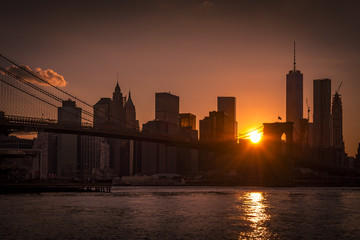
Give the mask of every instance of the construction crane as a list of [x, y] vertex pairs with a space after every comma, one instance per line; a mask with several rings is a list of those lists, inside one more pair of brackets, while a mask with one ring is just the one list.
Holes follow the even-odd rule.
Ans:
[[306, 97], [307, 111], [308, 116], [307, 117], [307, 118], [309, 122], [309, 118], [310, 108], [308, 102], [308, 100]]
[[335, 94], [339, 94], [338, 93], [342, 85], [342, 80], [338, 88], [335, 92]]

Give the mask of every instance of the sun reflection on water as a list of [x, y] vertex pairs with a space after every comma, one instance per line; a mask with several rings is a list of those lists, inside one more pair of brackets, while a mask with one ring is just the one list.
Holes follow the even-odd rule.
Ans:
[[266, 211], [266, 203], [265, 194], [261, 192], [248, 192], [241, 195], [239, 199], [242, 203], [241, 211], [243, 215], [241, 219], [248, 223], [249, 231], [244, 231], [240, 232], [239, 239], [269, 239], [270, 235], [269, 231], [265, 224], [270, 218]]

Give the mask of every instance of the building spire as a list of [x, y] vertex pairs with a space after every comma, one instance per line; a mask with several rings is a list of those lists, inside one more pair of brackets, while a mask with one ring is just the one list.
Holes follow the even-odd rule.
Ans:
[[115, 88], [115, 92], [121, 92], [121, 91], [118, 80], [118, 72], [117, 74], [117, 82]]
[[131, 93], [129, 89], [129, 93], [128, 98], [125, 105], [126, 108], [133, 107], [135, 107], [131, 98]]
[[296, 50], [295, 52], [296, 48], [295, 41], [294, 42], [294, 64], [293, 62], [294, 68], [294, 73], [296, 69]]

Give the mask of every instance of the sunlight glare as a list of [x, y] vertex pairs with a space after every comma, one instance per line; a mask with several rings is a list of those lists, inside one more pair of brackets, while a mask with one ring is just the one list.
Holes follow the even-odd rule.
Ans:
[[251, 142], [256, 143], [258, 143], [261, 139], [261, 133], [256, 131], [252, 131], [254, 132], [251, 132], [250, 137]]

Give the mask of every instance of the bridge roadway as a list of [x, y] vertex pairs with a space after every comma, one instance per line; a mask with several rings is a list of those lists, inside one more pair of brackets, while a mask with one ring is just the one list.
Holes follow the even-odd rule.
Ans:
[[114, 138], [128, 140], [134, 140], [167, 144], [167, 145], [174, 146], [196, 149], [212, 150], [214, 151], [226, 148], [235, 143], [231, 141], [203, 142], [185, 139], [180, 137], [153, 132], [141, 132], [124, 129], [120, 131], [111, 129], [99, 129], [88, 124], [77, 125], [67, 124], [60, 124], [55, 120], [51, 119], [28, 117], [5, 115], [0, 116], [0, 133], [3, 132], [7, 133], [19, 131], [32, 132], [45, 132], [58, 133], [82, 135], [95, 136], [107, 138]]

